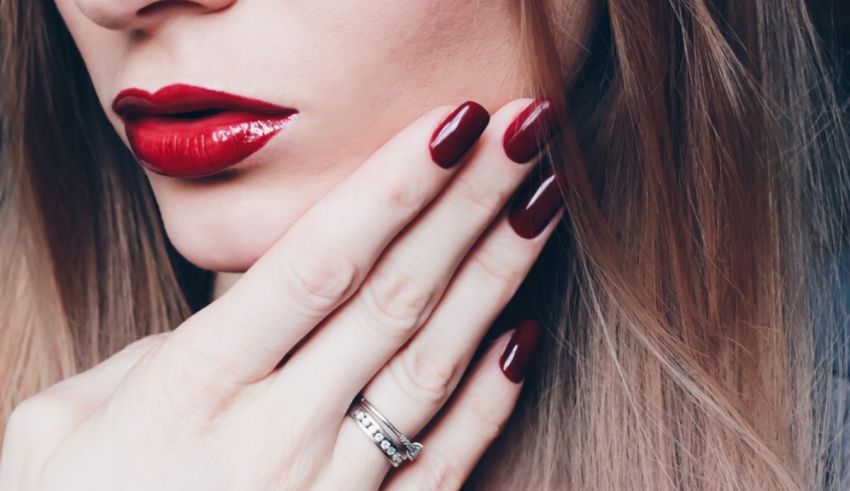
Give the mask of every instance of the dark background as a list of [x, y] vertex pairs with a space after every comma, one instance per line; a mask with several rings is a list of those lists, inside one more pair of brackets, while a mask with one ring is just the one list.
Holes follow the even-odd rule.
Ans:
[[842, 99], [847, 109], [848, 94], [850, 94], [850, 0], [809, 0], [809, 5], [825, 46], [827, 54], [835, 71], [835, 76], [842, 94]]

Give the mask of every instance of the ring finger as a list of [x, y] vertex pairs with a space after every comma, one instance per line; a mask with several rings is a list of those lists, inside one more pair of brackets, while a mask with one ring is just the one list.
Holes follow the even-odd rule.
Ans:
[[[563, 214], [563, 209], [559, 209], [543, 231], [531, 240], [520, 237], [511, 226], [507, 216], [500, 219], [494, 230], [462, 266], [447, 290], [445, 297], [425, 326], [369, 383], [362, 391], [364, 397], [377, 407], [392, 424], [411, 438], [422, 430], [440, 409], [455, 389], [481, 339], [516, 290]], [[372, 461], [374, 465], [362, 465], [360, 473], [365, 482], [374, 482], [390, 468], [381, 453], [366, 448], [374, 445], [351, 418], [345, 418], [337, 445], [363, 462]], [[557, 193], [548, 188], [550, 196]]]
[[[545, 130], [550, 134], [555, 130], [554, 107], [546, 101], [522, 99], [507, 104], [495, 113], [468, 161], [449, 185], [380, 258], [356, 294], [328, 318], [307, 343], [295, 353], [273, 383], [280, 387], [271, 390], [286, 398], [292, 394], [292, 385], [307, 379], [314, 385], [328, 388], [320, 403], [324, 407], [344, 407], [422, 325], [436, 306], [458, 266], [539, 158], [539, 150], [548, 142], [540, 134]], [[514, 251], [510, 254], [522, 256], [522, 252]]]

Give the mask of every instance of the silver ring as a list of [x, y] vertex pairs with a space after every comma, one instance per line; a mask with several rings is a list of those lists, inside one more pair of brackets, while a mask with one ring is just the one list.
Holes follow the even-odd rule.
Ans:
[[[424, 447], [421, 443], [413, 442], [393, 425], [362, 395], [358, 395], [351, 407], [349, 414], [379, 449], [393, 467], [397, 467], [405, 460], [414, 460]], [[404, 450], [400, 451], [403, 446]]]
[[380, 413], [367, 399], [360, 394], [357, 399], [357, 402], [368, 409], [376, 417], [395, 435], [398, 440], [405, 448], [406, 457], [410, 460], [414, 460], [422, 450], [423, 446], [417, 442], [412, 442]]

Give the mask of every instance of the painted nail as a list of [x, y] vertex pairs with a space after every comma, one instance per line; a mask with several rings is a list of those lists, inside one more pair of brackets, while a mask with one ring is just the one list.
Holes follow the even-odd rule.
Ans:
[[513, 162], [524, 163], [531, 161], [543, 148], [559, 128], [560, 124], [560, 118], [556, 112], [554, 105], [547, 99], [539, 99], [534, 101], [522, 111], [506, 129], [503, 139], [503, 147], [506, 154]]
[[527, 239], [533, 238], [541, 233], [563, 205], [563, 199], [560, 188], [563, 188], [563, 179], [559, 174], [553, 173], [551, 168], [547, 167], [542, 176], [533, 175], [524, 185], [514, 198], [509, 211], [508, 220], [515, 232], [520, 236]]
[[515, 383], [520, 383], [524, 377], [530, 365], [537, 347], [542, 336], [542, 328], [536, 320], [528, 319], [520, 323], [511, 336], [500, 358], [500, 366], [503, 372], [508, 379]]
[[432, 135], [429, 148], [432, 159], [435, 163], [444, 168], [449, 168], [458, 163], [478, 139], [489, 123], [490, 115], [484, 107], [472, 101], [467, 101], [458, 106], [452, 113], [447, 116], [435, 130]]

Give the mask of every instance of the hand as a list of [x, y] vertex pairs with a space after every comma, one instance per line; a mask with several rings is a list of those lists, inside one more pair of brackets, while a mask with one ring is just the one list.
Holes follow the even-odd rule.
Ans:
[[[506, 103], [489, 121], [480, 106], [466, 105], [461, 125], [435, 147], [427, 143], [454, 108], [442, 107], [432, 110], [395, 135], [301, 218], [228, 292], [169, 333], [142, 338], [92, 369], [67, 379], [19, 404], [8, 422], [0, 465], [0, 489], [361, 489], [458, 488], [509, 415], [519, 392], [522, 368], [539, 334], [539, 326], [528, 322], [509, 344], [509, 333], [500, 337], [460, 385], [460, 379], [482, 337], [521, 283], [563, 213], [558, 190], [551, 186], [531, 208], [545, 208], [509, 219], [505, 204], [540, 157], [529, 133], [540, 129], [533, 124], [513, 137], [505, 149], [502, 138], [514, 119], [528, 117], [529, 98]], [[413, 438], [428, 424], [428, 431], [419, 437], [425, 447], [418, 459], [394, 470], [346, 411], [353, 398], [361, 392], [400, 430]], [[538, 123], [552, 117], [552, 109], [541, 112]], [[442, 407], [458, 386], [458, 395]], [[512, 355], [499, 359], [506, 346]]]

